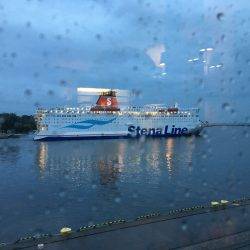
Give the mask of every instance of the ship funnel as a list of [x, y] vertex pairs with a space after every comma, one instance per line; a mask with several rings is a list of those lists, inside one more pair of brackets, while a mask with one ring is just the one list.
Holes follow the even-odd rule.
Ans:
[[91, 109], [91, 111], [119, 111], [118, 103], [115, 91], [109, 90], [111, 91], [106, 91], [101, 93], [96, 103], [96, 106]]

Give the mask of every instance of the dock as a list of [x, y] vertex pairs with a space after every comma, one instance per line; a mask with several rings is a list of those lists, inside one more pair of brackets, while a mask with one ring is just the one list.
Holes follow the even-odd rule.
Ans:
[[205, 127], [220, 127], [224, 126], [235, 127], [250, 127], [250, 123], [224, 123], [226, 122], [220, 123], [213, 123], [207, 122], [202, 125]]
[[23, 134], [16, 134], [4, 133], [0, 133], [0, 139], [16, 138], [18, 138]]
[[241, 199], [230, 201], [223, 200], [219, 201], [214, 201], [206, 205], [198, 205], [191, 207], [172, 210], [164, 213], [154, 212], [144, 215], [138, 217], [133, 220], [117, 219], [94, 225], [89, 225], [76, 229], [73, 228], [65, 233], [60, 233], [53, 235], [43, 235], [29, 236], [19, 239], [15, 242], [10, 244], [2, 244], [2, 249], [100, 249], [117, 249], [121, 250], [126, 249], [186, 249], [233, 249], [237, 248], [245, 249], [249, 249], [250, 245], [250, 198], [241, 198]]

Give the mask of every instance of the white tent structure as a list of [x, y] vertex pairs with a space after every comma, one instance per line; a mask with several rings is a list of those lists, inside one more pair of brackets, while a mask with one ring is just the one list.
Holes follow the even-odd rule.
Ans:
[[121, 108], [128, 106], [130, 102], [131, 95], [130, 91], [126, 90], [119, 89], [101, 88], [94, 88], [82, 87], [78, 87], [77, 90], [77, 97], [78, 105], [81, 106], [87, 105], [91, 105], [95, 104], [99, 96], [102, 92], [110, 91], [111, 90], [116, 92], [116, 94], [119, 106]]

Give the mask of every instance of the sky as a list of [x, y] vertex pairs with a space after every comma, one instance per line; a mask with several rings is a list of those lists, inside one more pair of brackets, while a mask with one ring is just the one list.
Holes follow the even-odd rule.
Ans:
[[[182, 107], [200, 107], [203, 119], [211, 121], [250, 121], [250, 72], [249, 35], [250, 27], [250, 2], [246, 0], [188, 0], [146, 0], [73, 0], [0, 0], [0, 112], [14, 112], [20, 114], [34, 114], [37, 107], [73, 106], [77, 104], [77, 87], [94, 87], [127, 89], [139, 95], [133, 98], [133, 104], [162, 103], [172, 105], [176, 102]], [[205, 48], [214, 49], [205, 55], [199, 51]], [[195, 58], [200, 60], [193, 62], [187, 61]]]

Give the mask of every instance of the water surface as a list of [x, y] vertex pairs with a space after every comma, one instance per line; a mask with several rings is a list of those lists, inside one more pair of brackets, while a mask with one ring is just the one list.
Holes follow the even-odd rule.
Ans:
[[198, 137], [134, 139], [36, 142], [29, 136], [13, 139], [0, 140], [0, 177], [1, 181], [0, 204], [0, 224], [1, 228], [0, 237], [1, 241], [12, 241], [21, 236], [42, 233], [55, 233], [63, 226], [67, 225], [76, 228], [87, 224], [96, 223], [115, 218], [132, 218], [145, 213], [156, 211], [165, 211], [175, 208], [207, 203], [216, 199], [232, 199], [249, 195], [250, 156], [249, 152], [250, 144], [250, 128], [237, 127], [225, 127], [223, 128], [208, 128]]

